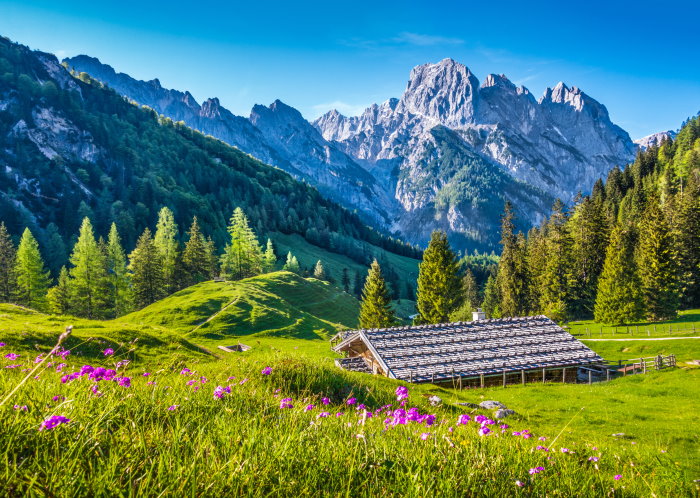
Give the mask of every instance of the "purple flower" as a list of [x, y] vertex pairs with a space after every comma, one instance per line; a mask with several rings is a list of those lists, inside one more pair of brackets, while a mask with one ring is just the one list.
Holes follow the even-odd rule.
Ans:
[[484, 436], [490, 433], [491, 431], [488, 427], [484, 426], [482, 426], [479, 430], [479, 434], [482, 436]]
[[291, 408], [293, 408], [294, 405], [292, 403], [292, 398], [285, 398], [281, 400], [280, 405], [280, 409]]
[[545, 470], [544, 469], [544, 468], [540, 466], [537, 467], [529, 469], [529, 474], [532, 475], [538, 474]]
[[131, 379], [128, 377], [118, 377], [115, 379], [121, 387], [131, 387]]
[[569, 449], [567, 448], [562, 448], [559, 450], [563, 453], [569, 453]]
[[23, 411], [28, 411], [28, 407], [25, 405], [19, 406], [21, 405], [15, 405], [13, 406], [14, 410]]
[[[227, 392], [225, 388], [221, 386], [217, 386], [214, 390], [213, 395], [216, 398], [223, 399], [226, 393]], [[230, 394], [230, 387], [228, 391]]]
[[191, 375], [192, 372], [191, 371], [189, 368], [186, 367], [181, 370], [180, 375]]
[[467, 424], [471, 419], [471, 417], [467, 414], [463, 414], [461, 415], [460, 415], [457, 421], [457, 425], [467, 425]]
[[114, 354], [114, 350], [111, 348], [107, 348], [103, 351], [103, 355], [107, 357], [107, 356], [111, 356]]
[[116, 365], [116, 369], [126, 366], [130, 363], [130, 360], [126, 360], [120, 360]]
[[98, 390], [98, 386], [97, 384], [93, 384], [95, 385], [91, 386], [91, 390], [94, 395], [98, 397], [102, 396], [102, 393]]
[[599, 461], [599, 457], [593, 456], [592, 456], [588, 458], [588, 461], [592, 461], [595, 462]]
[[53, 415], [42, 422], [39, 429], [40, 431], [45, 430], [50, 430], [61, 424], [67, 424], [71, 420], [65, 417], [57, 415]]
[[53, 396], [52, 399], [53, 402], [57, 402], [61, 401], [65, 399], [65, 397], [61, 395], [55, 395], [57, 396]]
[[310, 404], [306, 406], [305, 411], [309, 411], [313, 410], [315, 406], [312, 404]]
[[420, 435], [420, 439], [422, 440], [426, 440], [430, 438], [431, 434], [432, 433], [423, 433]]
[[268, 366], [267, 366], [260, 372], [264, 375], [270, 375], [272, 372], [272, 368]]
[[170, 406], [169, 406], [167, 410], [170, 411], [174, 411], [180, 406], [178, 405], [172, 405]]
[[330, 399], [327, 397], [323, 397], [321, 401], [323, 405], [327, 405], [330, 404]]
[[149, 372], [145, 372], [142, 375], [143, 377], [147, 377], [151, 375]]
[[515, 481], [516, 486], [520, 487], [524, 487], [525, 485], [522, 481], [518, 480]]
[[400, 401], [405, 399], [408, 398], [408, 388], [405, 386], [400, 386], [396, 389], [395, 393], [397, 397], [397, 401]]
[[243, 385], [244, 384], [250, 379], [247, 378], [242, 379], [239, 383], [239, 385]]
[[616, 480], [620, 480], [622, 479], [622, 475], [618, 474], [614, 476], [615, 481]]
[[12, 360], [14, 360], [18, 359], [21, 355], [14, 353], [9, 353], [5, 355], [5, 358]]
[[337, 412], [336, 415], [336, 417], [340, 417], [344, 415], [344, 412]]
[[436, 419], [436, 416], [431, 414], [427, 415], [426, 414], [423, 418], [423, 421], [427, 427], [433, 425]]
[[351, 397], [346, 401], [347, 405], [354, 405], [357, 401], [357, 399], [353, 397]]
[[2, 347], [6, 346], [6, 343], [2, 342], [0, 342], [0, 347]]
[[317, 418], [325, 418], [329, 416], [330, 414], [331, 413], [325, 411], [317, 414]]

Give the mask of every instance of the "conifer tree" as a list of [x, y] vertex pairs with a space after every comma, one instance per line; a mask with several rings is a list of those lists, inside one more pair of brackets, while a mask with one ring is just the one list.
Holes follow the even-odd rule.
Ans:
[[496, 275], [492, 272], [487, 279], [484, 294], [484, 299], [482, 303], [482, 308], [488, 318], [501, 318], [500, 305], [500, 298]]
[[299, 274], [300, 268], [297, 258], [289, 251], [284, 265], [282, 270], [287, 271]]
[[531, 280], [529, 309], [532, 314], [542, 314], [542, 290], [545, 285], [545, 270], [548, 259], [546, 240], [543, 229], [535, 227], [528, 232], [526, 248], [527, 255], [528, 271]]
[[177, 240], [178, 232], [178, 227], [175, 222], [173, 212], [167, 207], [163, 207], [159, 212], [155, 235], [153, 239], [155, 246], [160, 254], [160, 258], [162, 262], [163, 281], [166, 295], [173, 293], [178, 289], [178, 267], [179, 245]]
[[656, 197], [652, 197], [640, 221], [639, 239], [637, 254], [637, 260], [645, 313], [648, 319], [653, 320], [670, 319], [676, 317], [679, 306], [679, 267], [677, 259], [677, 252], [676, 241], [672, 235], [668, 223]]
[[458, 272], [458, 262], [455, 253], [451, 250], [445, 232], [436, 230], [432, 234], [429, 244], [423, 255], [423, 260], [419, 266], [417, 301], [418, 316], [415, 320], [417, 324], [424, 324], [443, 323], [448, 321], [450, 313], [456, 309], [460, 303], [460, 297], [461, 284]]
[[617, 226], [612, 231], [602, 272], [598, 281], [597, 291], [594, 312], [596, 322], [607, 324], [616, 325], [631, 323], [641, 318], [643, 314], [639, 281], [637, 275], [631, 234]]
[[391, 298], [389, 294], [389, 290], [383, 277], [379, 263], [374, 259], [367, 276], [362, 293], [362, 295], [359, 318], [359, 326], [364, 329], [373, 328], [384, 328], [392, 326], [396, 323], [396, 317], [391, 305]]
[[209, 278], [212, 279], [216, 278], [219, 274], [219, 263], [220, 259], [217, 254], [216, 246], [210, 235], [206, 240], [205, 246], [206, 254], [207, 268], [209, 272]]
[[60, 270], [57, 285], [49, 289], [47, 296], [49, 310], [53, 313], [63, 315], [72, 313], [72, 308], [73, 298], [71, 292], [71, 280], [67, 269], [64, 265]]
[[90, 318], [100, 318], [106, 315], [106, 310], [108, 301], [106, 263], [104, 255], [95, 239], [93, 229], [89, 218], [83, 218], [78, 238], [70, 258], [70, 262], [73, 266], [70, 270], [73, 303], [72, 308], [75, 315]]
[[347, 293], [351, 292], [350, 291], [350, 281], [348, 268], [343, 268], [342, 272], [341, 283], [343, 290]]
[[112, 223], [108, 237], [106, 251], [107, 278], [109, 293], [109, 307], [112, 311], [112, 316], [117, 317], [121, 316], [127, 313], [131, 310], [131, 289], [127, 258], [121, 242], [121, 238], [118, 232], [116, 224]]
[[46, 305], [46, 296], [50, 281], [49, 272], [46, 268], [39, 249], [39, 245], [29, 229], [25, 228], [18, 247], [15, 260], [16, 290], [15, 301], [19, 304], [39, 310], [44, 310]]
[[553, 206], [553, 212], [547, 225], [546, 242], [547, 260], [542, 277], [544, 284], [541, 290], [541, 306], [544, 313], [553, 320], [562, 321], [570, 317], [570, 308], [572, 271], [571, 254], [572, 241], [567, 224], [567, 215], [562, 202], [558, 199]]
[[150, 230], [147, 227], [138, 240], [135, 249], [129, 254], [129, 269], [132, 274], [132, 284], [134, 303], [137, 309], [143, 308], [165, 296], [164, 283], [164, 274], [162, 268], [162, 255], [154, 243]]
[[321, 261], [322, 260], [318, 260], [314, 268], [314, 270], [313, 274], [314, 278], [321, 280], [326, 280], [326, 276], [323, 265]]
[[529, 301], [529, 281], [526, 262], [526, 251], [524, 239], [519, 240], [514, 231], [514, 216], [510, 202], [506, 202], [505, 210], [501, 224], [501, 239], [502, 251], [498, 269], [497, 280], [500, 297], [500, 311], [503, 316], [522, 316], [527, 314]]
[[0, 222], [0, 302], [6, 303], [11, 302], [15, 293], [16, 285], [15, 265], [16, 249], [5, 226], [4, 222]]
[[353, 294], [359, 299], [361, 296], [363, 286], [362, 279], [360, 273], [356, 271], [355, 274], [354, 279], [353, 290]]
[[274, 249], [273, 242], [268, 237], [265, 252], [263, 256], [263, 267], [265, 272], [268, 273], [274, 271], [277, 263], [277, 258]]
[[683, 303], [686, 307], [693, 308], [700, 307], [700, 183], [694, 175], [689, 175], [686, 185], [680, 194], [679, 208], [676, 223], [675, 233], [679, 247], [679, 257], [681, 265], [681, 282], [683, 289]]
[[249, 225], [248, 219], [241, 208], [236, 208], [231, 218], [228, 230], [231, 236], [231, 240], [230, 244], [226, 246], [224, 254], [222, 257], [222, 273], [227, 279], [236, 280], [260, 274], [262, 272], [263, 258], [263, 253], [255, 234]]
[[190, 286], [201, 282], [210, 278], [210, 265], [207, 250], [207, 242], [200, 230], [197, 217], [195, 216], [188, 232], [189, 237], [184, 249], [182, 256], [183, 272], [183, 285]]

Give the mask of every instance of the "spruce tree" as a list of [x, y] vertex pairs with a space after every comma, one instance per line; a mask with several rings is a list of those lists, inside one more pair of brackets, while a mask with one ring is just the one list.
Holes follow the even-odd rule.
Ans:
[[383, 277], [379, 263], [375, 258], [367, 274], [362, 294], [359, 318], [359, 326], [364, 329], [377, 328], [384, 328], [392, 326], [396, 323], [396, 317], [391, 305], [391, 298], [389, 294], [389, 290]]
[[500, 311], [503, 316], [513, 317], [527, 315], [529, 300], [529, 278], [527, 273], [526, 254], [524, 239], [519, 240], [515, 233], [514, 216], [510, 202], [507, 202], [501, 224], [501, 239], [502, 251], [499, 263], [497, 278], [497, 284], [499, 288], [500, 301]]
[[28, 307], [39, 310], [44, 310], [46, 306], [46, 296], [50, 282], [49, 272], [46, 268], [39, 249], [39, 245], [29, 229], [25, 228], [18, 247], [15, 260], [16, 289], [15, 302]]
[[484, 298], [482, 304], [482, 308], [488, 318], [501, 318], [500, 303], [499, 287], [497, 283], [497, 278], [495, 273], [491, 273], [487, 280], [484, 293]]
[[98, 245], [95, 239], [92, 226], [89, 218], [84, 218], [80, 229], [79, 236], [70, 258], [70, 262], [73, 266], [70, 270], [73, 303], [72, 310], [78, 316], [90, 318], [100, 318], [105, 316], [109, 295], [106, 291], [107, 283], [107, 277], [105, 256]]
[[547, 256], [547, 260], [542, 277], [543, 283], [541, 290], [541, 306], [545, 315], [556, 321], [563, 321], [570, 317], [570, 309], [572, 274], [572, 268], [571, 253], [572, 241], [567, 222], [567, 216], [563, 203], [558, 199], [553, 206], [553, 211], [546, 228], [546, 240], [545, 244]]
[[634, 322], [642, 318], [643, 314], [639, 280], [637, 276], [631, 233], [616, 226], [611, 233], [602, 272], [598, 281], [594, 313], [595, 321], [606, 324], [617, 325]]
[[528, 232], [526, 247], [528, 270], [531, 280], [529, 309], [532, 314], [542, 314], [542, 299], [543, 289], [545, 285], [545, 270], [549, 256], [547, 251], [546, 242], [543, 229], [535, 227]]
[[314, 268], [313, 274], [314, 278], [321, 280], [326, 280], [326, 276], [323, 265], [321, 261], [322, 260], [318, 260]]
[[299, 274], [300, 268], [297, 258], [289, 251], [285, 263], [282, 270]]
[[182, 254], [183, 274], [183, 285], [190, 286], [201, 282], [210, 279], [210, 267], [207, 251], [207, 242], [200, 229], [196, 215], [195, 216], [188, 232], [188, 239]]
[[178, 289], [178, 265], [177, 265], [179, 253], [178, 234], [178, 227], [175, 222], [173, 212], [167, 207], [163, 207], [159, 212], [155, 235], [153, 239], [155, 246], [160, 254], [162, 265], [164, 288], [166, 295], [173, 293]]
[[361, 296], [363, 285], [362, 279], [360, 273], [356, 271], [355, 274], [354, 279], [353, 290], [353, 294], [359, 299]]
[[147, 227], [138, 240], [135, 249], [129, 254], [129, 269], [132, 274], [132, 284], [134, 303], [137, 309], [139, 309], [149, 305], [165, 296], [164, 281], [164, 273], [162, 269], [162, 254], [156, 246], [151, 235], [150, 231]]
[[61, 315], [71, 314], [72, 310], [73, 296], [72, 298], [71, 280], [67, 269], [64, 265], [60, 270], [57, 285], [49, 289], [47, 297], [49, 310], [53, 313]]
[[118, 232], [116, 224], [112, 223], [108, 237], [106, 251], [107, 278], [109, 293], [109, 307], [112, 311], [112, 317], [118, 317], [128, 313], [131, 309], [131, 285], [127, 265], [128, 267], [127, 257], [121, 243], [121, 238]]
[[15, 262], [16, 254], [16, 249], [8, 232], [4, 222], [0, 222], [0, 302], [7, 303], [12, 301], [16, 288]]
[[265, 252], [263, 256], [263, 268], [266, 273], [273, 272], [275, 269], [277, 262], [277, 258], [274, 249], [273, 242], [268, 237]]
[[700, 183], [693, 174], [689, 176], [686, 184], [680, 195], [678, 215], [676, 219], [675, 235], [678, 241], [679, 251], [679, 258], [681, 266], [681, 281], [683, 292], [683, 303], [685, 307], [692, 308], [700, 307]]
[[205, 246], [206, 254], [207, 268], [209, 272], [209, 278], [212, 279], [216, 278], [219, 274], [219, 265], [220, 259], [217, 253], [216, 246], [210, 235], [206, 240]]
[[417, 324], [424, 324], [443, 323], [448, 321], [450, 313], [456, 309], [460, 303], [460, 297], [461, 284], [458, 272], [458, 259], [450, 247], [445, 232], [436, 230], [432, 233], [430, 242], [423, 255], [423, 260], [419, 266], [417, 301], [418, 316], [415, 320]]
[[231, 237], [231, 242], [226, 246], [224, 254], [222, 257], [222, 273], [227, 279], [236, 280], [260, 274], [262, 272], [263, 258], [263, 253], [255, 234], [249, 225], [248, 219], [241, 208], [236, 208], [231, 218], [228, 230]]
[[639, 239], [637, 254], [637, 260], [645, 313], [649, 320], [661, 320], [675, 318], [680, 304], [679, 273], [676, 242], [672, 234], [665, 216], [656, 197], [652, 197], [647, 204], [647, 208], [640, 221]]
[[342, 272], [341, 283], [343, 290], [347, 293], [351, 292], [350, 291], [350, 281], [348, 268], [343, 268]]

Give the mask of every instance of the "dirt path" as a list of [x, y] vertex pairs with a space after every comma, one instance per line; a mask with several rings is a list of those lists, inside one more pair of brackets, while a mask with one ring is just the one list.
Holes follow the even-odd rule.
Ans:
[[585, 341], [657, 341], [670, 340], [693, 339], [700, 339], [700, 336], [693, 336], [691, 337], [674, 337], [652, 338], [637, 338], [615, 339], [579, 339]]
[[228, 308], [236, 303], [240, 300], [240, 296], [238, 296], [224, 306], [219, 310], [200, 323], [198, 325], [184, 335], [189, 335], [193, 333], [207, 323], [214, 319]]

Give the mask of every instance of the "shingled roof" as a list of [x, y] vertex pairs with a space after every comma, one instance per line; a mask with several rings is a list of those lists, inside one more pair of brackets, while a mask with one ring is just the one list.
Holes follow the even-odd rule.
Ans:
[[[373, 363], [389, 377], [411, 382], [437, 382], [462, 377], [467, 378], [500, 373], [527, 370], [585, 365], [604, 362], [601, 357], [545, 316], [497, 319], [431, 325], [345, 331], [334, 338], [338, 343], [331, 348], [337, 352], [347, 352], [352, 357], [362, 358], [371, 370]], [[361, 369], [357, 359], [346, 363], [353, 370]]]

